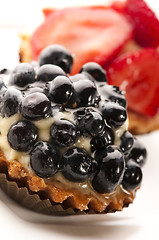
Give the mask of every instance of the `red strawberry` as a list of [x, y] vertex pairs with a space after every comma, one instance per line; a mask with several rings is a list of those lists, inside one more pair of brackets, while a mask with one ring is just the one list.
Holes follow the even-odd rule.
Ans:
[[56, 43], [60, 44], [66, 47], [74, 56], [74, 67], [72, 73], [76, 73], [80, 70], [82, 65], [87, 62], [91, 61], [95, 61], [103, 65], [108, 61], [117, 53], [118, 53], [127, 40], [131, 39], [132, 33], [132, 25], [123, 16], [112, 9], [107, 7], [81, 7], [77, 8], [68, 8], [60, 10], [54, 11], [51, 13], [49, 13], [44, 22], [34, 33], [31, 39], [31, 45], [33, 53], [33, 57], [36, 61], [42, 49], [51, 44]]
[[113, 63], [109, 67], [107, 71], [108, 73], [108, 83], [119, 86], [121, 90], [126, 91], [126, 96], [128, 103], [128, 108], [133, 110], [144, 115], [150, 116], [154, 116], [158, 112], [159, 108], [159, 54], [156, 49], [151, 48], [147, 48], [131, 53], [124, 54], [115, 59]]
[[51, 14], [56, 11], [56, 9], [50, 8], [44, 8], [42, 11], [45, 17], [47, 17]]
[[145, 0], [127, 0], [125, 8], [125, 13], [129, 15], [135, 28], [134, 27], [135, 35], [135, 39], [141, 46], [146, 47], [157, 47], [159, 44], [159, 21], [155, 14], [154, 13], [144, 1]]

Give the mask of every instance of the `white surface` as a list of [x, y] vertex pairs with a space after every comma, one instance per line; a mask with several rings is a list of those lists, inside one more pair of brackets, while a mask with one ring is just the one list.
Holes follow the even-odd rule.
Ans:
[[[159, 139], [159, 131], [139, 137], [139, 139], [146, 145], [148, 152], [148, 159], [147, 163], [143, 169], [144, 177], [142, 187], [137, 193], [137, 196], [133, 204], [128, 208], [120, 212], [113, 214], [93, 216], [81, 216], [61, 218], [54, 217], [46, 218], [43, 216], [31, 213], [10, 200], [7, 196], [0, 191], [0, 239], [15, 240], [31, 240], [36, 239], [40, 240], [44, 239], [48, 240], [55, 239], [61, 240], [84, 239], [96, 240], [101, 239], [117, 240], [159, 239], [158, 229], [159, 217], [159, 205], [158, 201], [159, 197], [159, 191], [158, 187], [159, 181], [159, 149], [158, 145]], [[0, 67], [13, 67], [18, 61], [18, 52], [19, 40], [16, 35], [19, 31], [27, 29], [31, 25], [33, 18], [35, 23], [41, 20], [40, 7], [51, 5], [54, 1], [17, 1], [19, 0], [9, 1], [5, 0], [1, 6], [0, 11]], [[149, 4], [157, 11], [159, 12], [159, 8], [157, 0], [148, 0]], [[34, 15], [36, 6], [40, 11], [35, 19]], [[58, 3], [59, 7], [62, 2], [59, 0]], [[76, 2], [74, 1], [69, 1], [69, 4]], [[12, 9], [19, 9], [16, 12]], [[82, 3], [85, 1], [77, 1]], [[25, 19], [29, 19], [27, 23]]]

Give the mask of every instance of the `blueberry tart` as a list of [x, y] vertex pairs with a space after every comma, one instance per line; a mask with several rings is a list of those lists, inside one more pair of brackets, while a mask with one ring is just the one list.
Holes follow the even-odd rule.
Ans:
[[[135, 196], [136, 190], [140, 187], [142, 179], [142, 167], [146, 160], [147, 155], [146, 150], [142, 144], [128, 131], [127, 108], [125, 97], [118, 87], [108, 85], [105, 72], [100, 65], [94, 62], [90, 62], [84, 65], [78, 74], [71, 76], [70, 73], [73, 62], [73, 57], [64, 47], [56, 45], [52, 45], [42, 51], [38, 63], [21, 63], [11, 71], [1, 72], [0, 79], [0, 172], [6, 174], [7, 180], [15, 182], [20, 189], [24, 188], [28, 189], [29, 194], [39, 196], [40, 201], [44, 202], [46, 200], [50, 202], [50, 208], [54, 206], [53, 214], [58, 212], [59, 205], [63, 214], [70, 214], [69, 209], [71, 209], [71, 214], [83, 213], [103, 213], [112, 212], [119, 210], [133, 202]], [[35, 204], [32, 204], [32, 209], [36, 209]]]

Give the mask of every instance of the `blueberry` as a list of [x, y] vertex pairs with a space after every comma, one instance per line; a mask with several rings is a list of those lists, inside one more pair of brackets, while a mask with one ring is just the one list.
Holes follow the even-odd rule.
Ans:
[[21, 64], [17, 65], [15, 69], [14, 69], [10, 79], [10, 83], [11, 85], [15, 85], [19, 87], [24, 87], [29, 83], [33, 83], [35, 80], [35, 71], [31, 64], [27, 63], [19, 63]]
[[72, 66], [73, 62], [73, 58], [69, 51], [64, 47], [60, 45], [55, 44], [47, 47], [42, 51], [39, 58], [39, 62], [40, 66], [44, 65], [45, 64], [52, 64], [60, 66], [66, 73], [70, 73]]
[[3, 99], [5, 93], [7, 89], [7, 87], [6, 87], [2, 78], [0, 78], [0, 106]]
[[102, 148], [107, 145], [106, 139], [102, 136], [98, 136], [97, 134], [97, 136], [92, 138], [90, 142], [91, 147], [91, 151], [93, 152]]
[[113, 102], [117, 103], [124, 107], [126, 107], [126, 101], [125, 97], [122, 92], [123, 91], [120, 91], [118, 87], [109, 85], [102, 83], [99, 85], [98, 86], [98, 91], [101, 96], [102, 101], [103, 100], [107, 100], [107, 99], [111, 101], [112, 102]]
[[72, 82], [76, 82], [82, 80], [87, 80], [85, 79], [89, 80], [93, 81], [93, 80], [92, 76], [87, 73], [82, 74], [84, 73], [82, 73], [78, 73], [80, 74], [76, 74], [72, 76], [70, 76], [70, 78]]
[[5, 86], [3, 81], [1, 77], [0, 80], [0, 92], [1, 90], [4, 86]]
[[90, 80], [84, 79], [83, 80], [75, 82], [73, 84], [75, 91], [77, 94], [77, 99], [78, 105], [79, 107], [91, 106], [95, 104], [98, 100], [97, 91], [95, 84]]
[[78, 130], [84, 134], [87, 133], [92, 136], [96, 136], [102, 134], [105, 127], [105, 123], [100, 113], [97, 112], [91, 108], [81, 108], [74, 112], [74, 116], [77, 127]]
[[129, 156], [128, 154], [128, 159], [132, 159], [133, 160], [138, 164], [141, 166], [143, 166], [145, 164], [147, 157], [147, 153], [146, 149], [140, 141], [136, 138], [134, 138], [134, 143], [131, 150]]
[[47, 82], [51, 81], [56, 77], [60, 75], [64, 76], [66, 75], [64, 71], [59, 66], [48, 64], [41, 66], [37, 71], [37, 81]]
[[114, 135], [113, 131], [110, 127], [106, 126], [105, 126], [102, 134], [103, 135], [99, 134], [91, 139], [90, 143], [91, 147], [91, 151], [93, 152], [102, 148], [105, 146], [111, 145], [114, 144]]
[[49, 97], [53, 103], [54, 102], [60, 104], [66, 104], [69, 100], [73, 94], [74, 90], [72, 83], [68, 77], [64, 76], [58, 76], [51, 82], [50, 83], [49, 93]]
[[130, 191], [134, 190], [140, 186], [142, 179], [142, 171], [139, 165], [132, 160], [131, 159], [127, 162], [126, 167], [126, 169], [124, 174], [122, 183], [123, 187], [127, 190], [132, 190]]
[[5, 68], [1, 68], [3, 69], [0, 69], [0, 74], [5, 74], [9, 73], [9, 70]]
[[108, 101], [108, 102], [101, 101], [100, 106], [99, 106], [104, 119], [106, 120], [109, 125], [115, 128], [117, 128], [119, 127], [126, 121], [127, 117], [126, 109], [118, 104], [117, 103], [113, 103]]
[[20, 121], [16, 122], [12, 125], [11, 126], [8, 132], [7, 138], [10, 145], [12, 149], [22, 152], [26, 152], [30, 150], [35, 143], [38, 137], [38, 131], [35, 125], [32, 123], [26, 120], [22, 120], [24, 121]]
[[120, 182], [121, 182], [124, 170], [125, 164], [124, 160], [123, 155], [119, 149], [116, 146], [113, 145], [105, 147], [104, 148], [95, 153], [95, 158], [96, 160], [99, 164], [99, 168], [92, 181], [92, 185], [94, 189], [98, 192], [102, 194], [106, 193], [110, 193], [114, 191]]
[[64, 153], [64, 154], [62, 158], [62, 174], [69, 180], [73, 182], [83, 182], [87, 180], [92, 174], [94, 171], [94, 167], [93, 160], [84, 149], [78, 148], [73, 148], [68, 150]]
[[125, 131], [121, 137], [120, 149], [126, 154], [129, 152], [133, 145], [134, 141], [133, 135], [128, 131]]
[[5, 93], [1, 101], [1, 113], [3, 117], [9, 117], [13, 115], [18, 112], [18, 105], [21, 100], [22, 96], [20, 91], [18, 89], [12, 88], [8, 88]]
[[60, 120], [56, 120], [52, 125], [50, 129], [50, 133], [52, 141], [59, 146], [64, 147], [69, 146], [75, 143], [76, 137], [76, 129], [74, 124], [69, 121], [65, 119], [58, 119]]
[[27, 95], [24, 99], [23, 99], [19, 110], [23, 117], [29, 120], [38, 120], [48, 116], [50, 110], [51, 104], [48, 98], [42, 93], [38, 92]]
[[58, 171], [59, 165], [59, 155], [56, 148], [51, 144], [48, 142], [46, 142], [40, 141], [36, 143], [34, 147], [30, 153], [30, 163], [32, 168], [39, 177], [43, 178], [47, 178], [51, 177]]
[[32, 93], [38, 92], [43, 93], [46, 95], [48, 95], [48, 90], [49, 92], [48, 85], [48, 84], [44, 82], [39, 81], [38, 83], [36, 80], [36, 82], [32, 84], [28, 84], [27, 88], [26, 88], [23, 90], [22, 91], [24, 95], [24, 96], [28, 95]]
[[105, 71], [98, 63], [94, 62], [89, 62], [85, 64], [84, 64], [81, 70], [80, 69], [80, 73], [85, 73], [85, 72], [90, 74], [96, 81], [101, 82], [107, 82], [106, 76], [106, 72]]

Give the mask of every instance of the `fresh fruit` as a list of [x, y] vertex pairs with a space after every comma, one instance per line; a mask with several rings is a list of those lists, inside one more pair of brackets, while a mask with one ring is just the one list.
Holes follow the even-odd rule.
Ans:
[[62, 68], [66, 73], [70, 73], [72, 66], [73, 62], [73, 58], [72, 56], [67, 49], [60, 45], [54, 44], [55, 45], [51, 45], [44, 49], [40, 54], [39, 58], [39, 62], [40, 66], [44, 65], [45, 64], [53, 64], [58, 66]]
[[102, 118], [101, 114], [91, 108], [80, 108], [78, 111], [74, 112], [75, 119], [77, 127], [77, 128], [81, 133], [85, 135], [89, 134], [91, 136], [97, 136], [98, 134], [101, 135], [104, 133], [105, 125], [104, 119]]
[[69, 78], [65, 76], [57, 76], [54, 80], [50, 82], [49, 86], [49, 97], [51, 100], [52, 101], [59, 104], [64, 104], [68, 103], [74, 92], [74, 89], [71, 82]]
[[69, 146], [75, 143], [76, 137], [77, 137], [76, 132], [76, 128], [74, 124], [69, 121], [65, 119], [59, 119], [61, 120], [56, 120], [52, 125], [50, 129], [50, 133], [52, 141], [59, 146], [64, 147]]
[[157, 47], [159, 44], [159, 21], [157, 17], [153, 11], [152, 11], [144, 0], [127, 0], [126, 3], [125, 8], [124, 10], [125, 14], [129, 16], [134, 26], [134, 32], [135, 36], [134, 37], [138, 44], [139, 44], [144, 47]]
[[32, 168], [39, 177], [44, 178], [48, 178], [53, 176], [57, 171], [59, 167], [59, 162], [58, 157], [59, 157], [57, 149], [51, 144], [48, 142], [40, 141], [36, 143], [34, 147], [30, 153], [30, 163]]
[[35, 80], [35, 71], [33, 67], [32, 68], [31, 64], [27, 63], [20, 63], [13, 71], [13, 72], [10, 79], [10, 84], [15, 85], [18, 87], [24, 87], [29, 83], [33, 83]]
[[43, 65], [38, 69], [37, 74], [37, 81], [47, 82], [51, 81], [56, 77], [60, 75], [65, 76], [65, 73], [59, 66], [51, 64], [46, 64], [44, 65]]
[[98, 100], [98, 96], [97, 90], [95, 84], [91, 80], [87, 79], [82, 79], [84, 80], [80, 81], [73, 82], [74, 89], [75, 89], [77, 105], [80, 107], [81, 106], [91, 106], [95, 104]]
[[92, 138], [90, 142], [91, 147], [91, 151], [94, 152], [96, 150], [98, 150], [105, 146], [112, 145], [114, 144], [114, 133], [112, 129], [110, 127], [106, 126], [105, 126], [103, 130], [103, 131], [102, 135], [99, 131], [99, 135], [98, 133], [97, 136], [93, 137]]
[[130, 190], [134, 190], [138, 187], [140, 186], [142, 179], [142, 172], [140, 166], [132, 160], [131, 159], [127, 162], [126, 167], [126, 169], [124, 174], [122, 184], [125, 189]]
[[101, 96], [102, 94], [102, 100], [110, 100], [111, 102], [115, 102], [119, 104], [124, 107], [126, 107], [126, 100], [124, 95], [123, 92], [120, 91], [118, 87], [104, 84], [105, 83], [102, 83], [98, 85], [98, 91]]
[[35, 93], [30, 94], [25, 97], [22, 101], [20, 107], [20, 111], [23, 117], [24, 117], [29, 120], [38, 120], [43, 118], [49, 114], [49, 109], [50, 111], [51, 104], [49, 100], [45, 94], [39, 92], [35, 92]]
[[145, 164], [147, 157], [147, 153], [146, 149], [143, 145], [138, 139], [134, 138], [134, 142], [132, 146], [132, 148], [127, 158], [129, 159], [133, 159], [133, 161], [135, 161], [138, 165], [143, 166]]
[[107, 82], [106, 76], [106, 72], [104, 70], [98, 63], [94, 62], [87, 62], [89, 63], [84, 64], [81, 69], [80, 72], [81, 73], [87, 73], [91, 75], [96, 81], [103, 82]]
[[99, 105], [100, 109], [100, 110], [102, 113], [103, 117], [110, 126], [117, 128], [119, 127], [126, 121], [127, 117], [126, 109], [118, 104], [116, 103], [112, 103], [104, 101], [101, 101]]
[[88, 155], [88, 154], [84, 149], [80, 148], [71, 148], [64, 153], [62, 160], [62, 174], [69, 180], [75, 182], [83, 182], [85, 181], [92, 175], [93, 171], [93, 161], [92, 157]]
[[10, 128], [8, 132], [7, 138], [9, 143], [11, 147], [12, 148], [18, 151], [22, 152], [26, 152], [29, 150], [30, 150], [37, 140], [38, 136], [38, 131], [35, 125], [32, 123], [26, 120], [22, 120], [22, 121], [15, 122]]
[[7, 89], [1, 101], [0, 106], [0, 111], [2, 116], [5, 117], [9, 117], [13, 115], [18, 112], [19, 106], [19, 104], [21, 100], [22, 96], [21, 92], [17, 89], [13, 88], [8, 88], [10, 89]]
[[99, 169], [92, 181], [92, 184], [95, 190], [100, 193], [109, 193], [114, 192], [117, 186], [120, 182], [121, 181], [124, 170], [125, 162], [124, 164], [124, 159], [123, 155], [117, 147], [112, 145], [104, 148], [95, 153], [95, 158], [99, 164]]
[[133, 53], [129, 53], [122, 55], [115, 59], [109, 67], [107, 71], [108, 75], [108, 80], [109, 84], [120, 86], [120, 90], [125, 91], [125, 95], [128, 102], [128, 108], [140, 114], [152, 117], [158, 112], [159, 106], [159, 86], [158, 82], [159, 76], [159, 72], [158, 68], [159, 62], [159, 54], [157, 50], [152, 48], [149, 49], [145, 49], [137, 51]]
[[120, 149], [126, 154], [129, 152], [132, 147], [134, 143], [134, 139], [132, 135], [129, 131], [125, 131], [121, 137]]
[[96, 62], [102, 65], [109, 61], [111, 58], [117, 54], [125, 43], [131, 38], [133, 31], [133, 27], [125, 17], [118, 13], [114, 10], [108, 7], [97, 6], [95, 7], [88, 7], [68, 8], [55, 11], [48, 15], [44, 22], [36, 29], [31, 38], [31, 46], [33, 55], [33, 59], [37, 59], [41, 51], [46, 47], [51, 44], [57, 43], [62, 45], [68, 49], [74, 56], [74, 63], [73, 68], [71, 73], [73, 74], [78, 73], [82, 66], [84, 64], [91, 61]]

